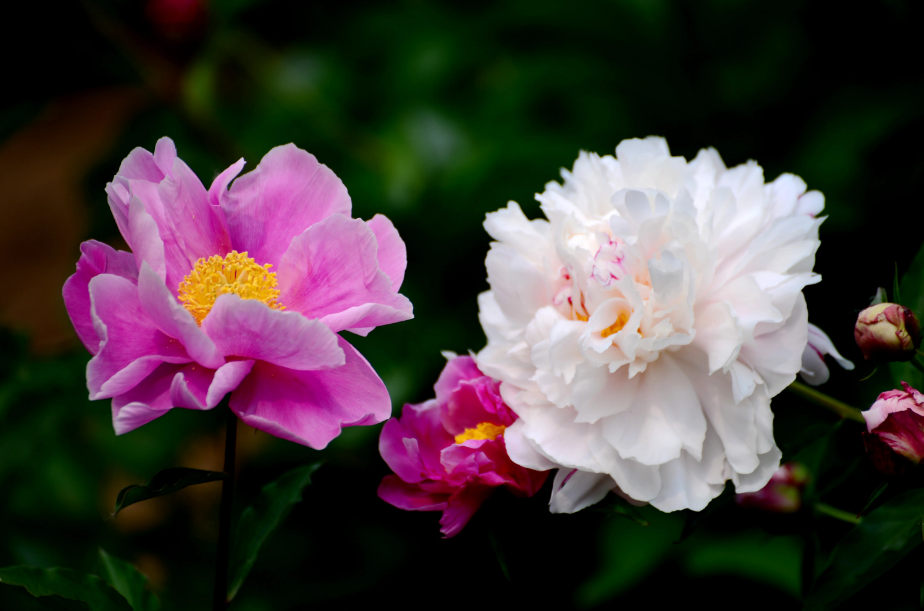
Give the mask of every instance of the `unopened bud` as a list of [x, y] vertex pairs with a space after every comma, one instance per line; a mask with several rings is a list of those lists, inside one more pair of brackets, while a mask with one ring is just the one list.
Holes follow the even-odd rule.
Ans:
[[867, 432], [863, 433], [864, 445], [877, 470], [886, 475], [900, 475], [912, 469], [924, 459], [924, 395], [904, 382], [902, 382], [903, 389], [884, 392], [863, 415], [867, 425]]
[[866, 308], [859, 314], [855, 328], [855, 339], [866, 360], [881, 361], [907, 361], [912, 359], [920, 342], [920, 324], [910, 309], [894, 303], [882, 303]]
[[809, 480], [809, 475], [807, 469], [799, 463], [790, 462], [783, 465], [775, 472], [766, 486], [757, 492], [736, 494], [736, 503], [741, 507], [758, 509], [764, 511], [776, 513], [794, 513], [800, 509], [802, 501], [802, 492]]

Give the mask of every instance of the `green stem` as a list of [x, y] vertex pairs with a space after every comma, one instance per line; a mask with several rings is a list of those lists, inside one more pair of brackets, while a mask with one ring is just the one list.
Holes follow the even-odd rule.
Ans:
[[231, 513], [233, 501], [235, 469], [236, 436], [238, 421], [236, 414], [229, 409], [229, 395], [219, 404], [218, 408], [226, 410], [227, 417], [224, 462], [223, 471], [230, 476], [223, 481], [220, 515], [219, 537], [217, 550], [213, 599], [213, 611], [224, 611], [227, 607], [229, 551], [230, 547]]
[[817, 405], [835, 413], [842, 418], [853, 420], [861, 423], [865, 423], [861, 411], [849, 405], [831, 397], [801, 382], [795, 381], [787, 387], [788, 390]]
[[924, 363], [922, 363], [922, 358], [920, 354], [916, 354], [911, 360], [910, 363], [916, 368], [924, 374]]
[[813, 506], [818, 513], [852, 524], [857, 524], [861, 523], [862, 519], [853, 514], [826, 504], [818, 502]]

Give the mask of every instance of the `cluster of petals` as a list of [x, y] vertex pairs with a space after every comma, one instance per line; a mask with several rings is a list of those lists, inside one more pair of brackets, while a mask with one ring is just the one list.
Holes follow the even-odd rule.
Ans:
[[[406, 248], [389, 219], [379, 215], [367, 222], [351, 218], [351, 199], [339, 178], [311, 155], [290, 144], [272, 149], [252, 172], [237, 177], [244, 165], [243, 158], [216, 177], [208, 191], [177, 154], [172, 140], [159, 139], [153, 154], [139, 147], [131, 152], [106, 190], [110, 207], [130, 252], [118, 251], [94, 240], [83, 243], [77, 269], [64, 286], [64, 300], [78, 336], [93, 355], [86, 370], [91, 400], [111, 398], [114, 427], [120, 435], [159, 417], [172, 408], [212, 409], [231, 391], [230, 408], [250, 426], [313, 448], [322, 448], [346, 426], [379, 422], [390, 416], [390, 399], [384, 384], [366, 360], [337, 333], [345, 329], [364, 336], [375, 327], [412, 318], [411, 302], [398, 293], [406, 266]], [[199, 308], [200, 320], [182, 302], [183, 287], [201, 291], [205, 305]], [[222, 271], [234, 261], [249, 261], [250, 268], [232, 287]], [[275, 297], [259, 299], [260, 290]]]
[[664, 511], [702, 508], [732, 480], [738, 492], [760, 491], [778, 468], [781, 454], [774, 441], [770, 400], [793, 381], [802, 368], [809, 331], [803, 288], [820, 280], [813, 270], [824, 198], [796, 176], [786, 173], [768, 184], [755, 161], [728, 169], [714, 149], [703, 150], [691, 161], [671, 155], [663, 138], [620, 142], [615, 157], [581, 153], [571, 171], [562, 170], [563, 184], [552, 182], [537, 197], [546, 219], [529, 220], [515, 202], [487, 216], [484, 226], [494, 241], [486, 261], [490, 290], [479, 296], [480, 319], [489, 343], [475, 358], [482, 371], [502, 381], [501, 396], [520, 417], [504, 434], [511, 459], [530, 469], [578, 470], [553, 491], [553, 510], [573, 512], [597, 501], [612, 489]]
[[862, 413], [867, 425], [867, 432], [863, 433], [864, 444], [877, 469], [888, 475], [900, 474], [924, 460], [924, 394], [902, 381], [902, 389], [883, 392], [868, 410]]
[[511, 461], [506, 452], [504, 432], [518, 418], [500, 398], [497, 381], [485, 376], [469, 356], [451, 358], [435, 385], [436, 398], [417, 405], [406, 404], [399, 419], [390, 419], [383, 428], [379, 444], [380, 453], [395, 474], [384, 477], [377, 494], [385, 501], [401, 509], [420, 511], [442, 511], [441, 531], [446, 538], [457, 535], [488, 497], [501, 485], [517, 496], [532, 496], [541, 488], [548, 474], [524, 468]]

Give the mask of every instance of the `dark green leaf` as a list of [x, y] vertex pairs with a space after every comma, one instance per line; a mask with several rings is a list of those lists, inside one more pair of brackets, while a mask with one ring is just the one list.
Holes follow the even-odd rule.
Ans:
[[253, 504], [245, 509], [241, 516], [233, 539], [229, 570], [230, 575], [228, 597], [229, 602], [235, 597], [250, 571], [257, 557], [261, 546], [273, 531], [285, 518], [296, 503], [300, 502], [303, 489], [311, 482], [311, 476], [321, 463], [316, 463], [288, 471], [262, 489], [260, 494]]
[[828, 565], [820, 574], [806, 600], [805, 609], [812, 610], [833, 609], [894, 566], [921, 542], [921, 523], [924, 512], [924, 490], [919, 489], [907, 492], [895, 497], [871, 512], [840, 541], [832, 552]]
[[[65, 568], [44, 569], [22, 566], [16, 566], [0, 569], [0, 582], [5, 584], [24, 587], [33, 596], [41, 601], [41, 597], [60, 597], [69, 601], [81, 601], [91, 611], [132, 611], [132, 608], [122, 595], [97, 576]], [[79, 609], [84, 607], [53, 599], [47, 602], [53, 604], [50, 608], [67, 609]]]
[[643, 517], [638, 508], [630, 504], [625, 500], [615, 495], [608, 495], [605, 499], [590, 507], [594, 511], [601, 512], [626, 518], [631, 520], [642, 526], [649, 526], [649, 522]]
[[145, 485], [130, 485], [119, 492], [112, 515], [114, 516], [123, 509], [136, 503], [176, 492], [188, 486], [219, 481], [227, 478], [226, 473], [179, 467], [165, 469], [155, 474]]
[[882, 494], [888, 486], [888, 482], [883, 482], [873, 491], [864, 507], [858, 515], [859, 517], [867, 513], [872, 507], [874, 503]]
[[900, 289], [899, 276], [897, 263], [895, 263], [895, 267], [893, 283], [893, 294], [892, 303], [900, 304], [904, 303], [902, 301]]
[[[924, 246], [922, 246], [906, 272], [903, 276], [900, 285], [902, 305], [910, 309], [920, 318], [924, 310]], [[916, 388], [924, 387], [924, 375], [909, 362], [894, 362], [889, 364], [890, 371], [892, 375], [894, 385], [899, 388], [900, 382], [904, 381]], [[897, 295], [893, 295], [893, 299], [897, 299]]]
[[686, 519], [679, 538], [673, 543], [678, 544], [683, 543], [719, 509], [729, 504], [734, 498], [735, 494], [732, 486], [726, 485], [719, 497], [714, 499], [702, 510], [698, 512], [686, 510]]
[[505, 557], [496, 537], [491, 531], [488, 534], [489, 541], [496, 558], [504, 576], [508, 582], [512, 582], [509, 572]]
[[137, 570], [132, 564], [115, 557], [100, 549], [99, 553], [100, 567], [100, 576], [117, 590], [130, 604], [134, 611], [160, 611], [160, 601], [145, 588], [148, 578]]
[[872, 306], [887, 302], [888, 300], [888, 296], [885, 288], [879, 287], [876, 292], [874, 296], [870, 301], [869, 306]]

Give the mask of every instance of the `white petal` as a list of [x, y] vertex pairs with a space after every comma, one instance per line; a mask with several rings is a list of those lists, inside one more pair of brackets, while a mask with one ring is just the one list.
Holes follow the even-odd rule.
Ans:
[[550, 501], [550, 512], [555, 513], [574, 513], [598, 502], [604, 498], [616, 485], [615, 481], [607, 474], [599, 474], [567, 469], [559, 469], [554, 480], [552, 493]]

